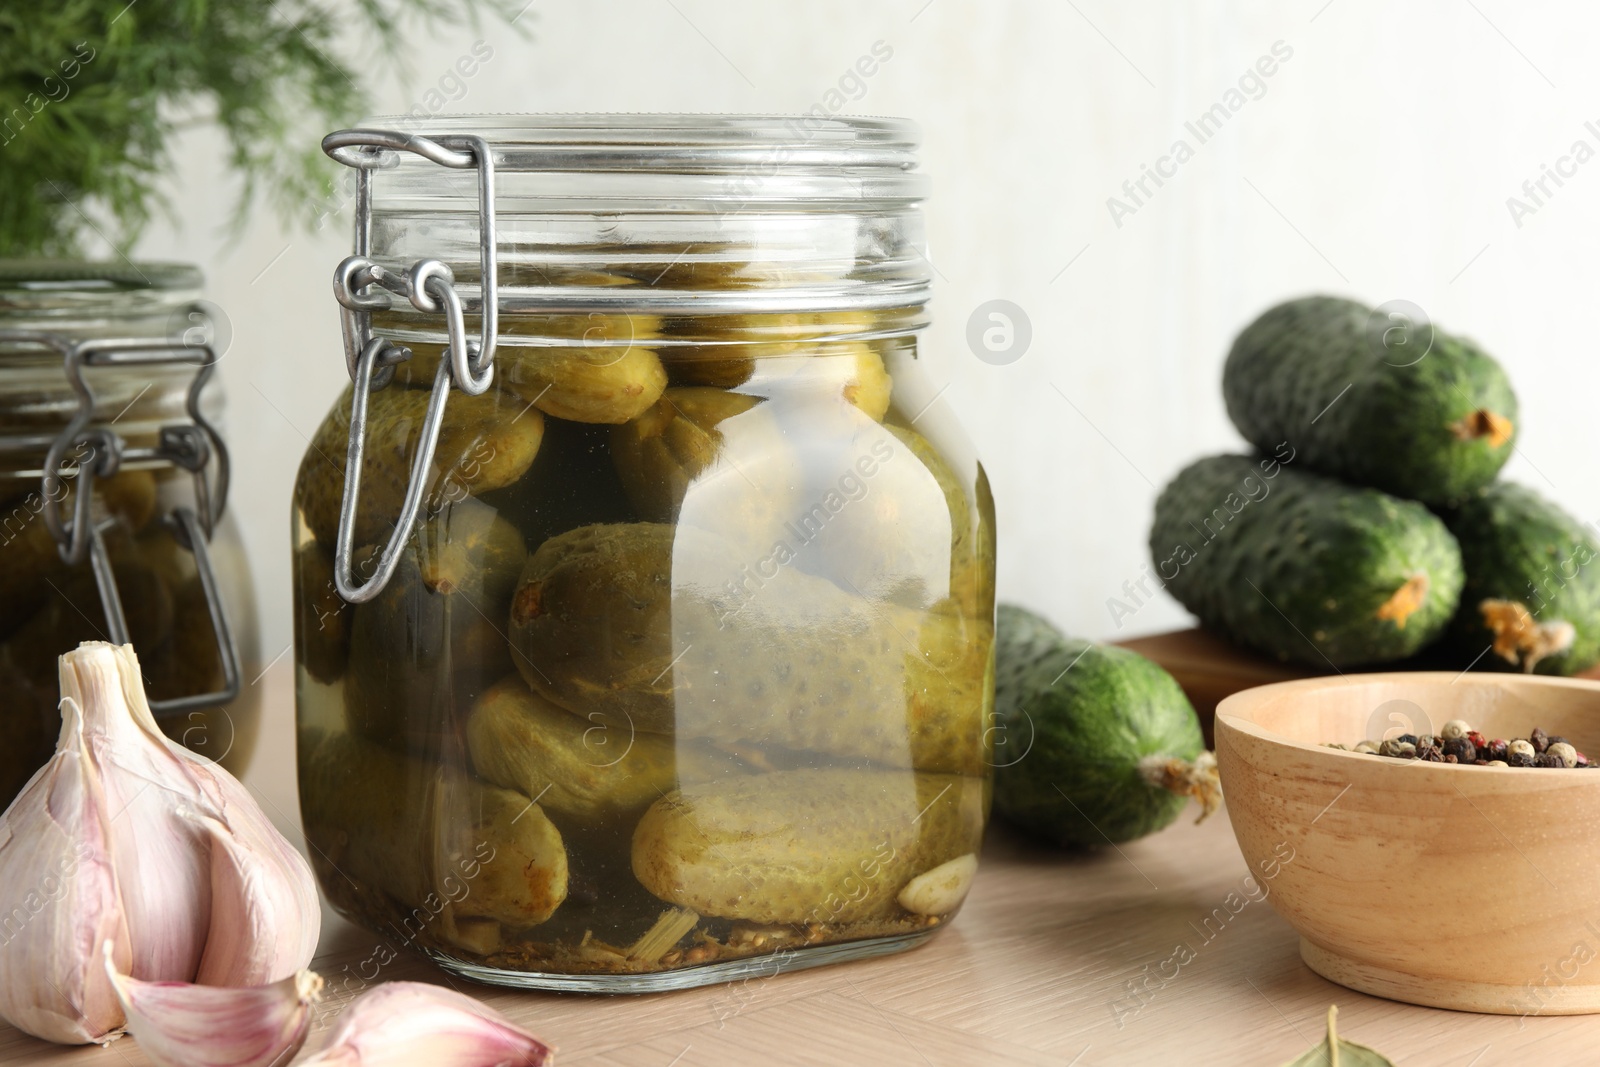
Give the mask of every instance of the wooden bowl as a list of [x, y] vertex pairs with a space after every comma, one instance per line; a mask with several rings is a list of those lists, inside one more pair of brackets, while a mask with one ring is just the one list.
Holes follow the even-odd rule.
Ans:
[[1536, 725], [1600, 759], [1600, 682], [1518, 675], [1410, 672], [1314, 678], [1262, 686], [1227, 697], [1217, 708], [1216, 751], [1232, 828], [1257, 884], [1301, 936], [1301, 959], [1318, 974], [1349, 988], [1398, 1001], [1468, 1011], [1521, 1015], [1600, 1013], [1600, 769], [1498, 768], [1392, 759], [1320, 747], [1407, 733], [1436, 733], [1448, 719], [1463, 719], [1490, 739], [1526, 737]]

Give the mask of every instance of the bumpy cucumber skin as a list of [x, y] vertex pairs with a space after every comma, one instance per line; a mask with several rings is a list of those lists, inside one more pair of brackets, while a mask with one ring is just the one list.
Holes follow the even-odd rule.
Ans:
[[[1576, 674], [1600, 661], [1600, 542], [1593, 530], [1532, 490], [1516, 484], [1499, 482], [1483, 488], [1443, 516], [1461, 547], [1466, 576], [1459, 607], [1445, 642], [1450, 652], [1469, 663], [1492, 644], [1493, 636], [1477, 606], [1488, 597], [1522, 602], [1541, 624], [1562, 620], [1572, 624], [1577, 634], [1569, 650], [1538, 660], [1533, 673], [1560, 675]], [[1518, 670], [1517, 666], [1491, 652], [1476, 661], [1476, 669]]]
[[1166, 827], [1183, 809], [1188, 799], [1146, 783], [1138, 769], [1139, 760], [1151, 754], [1193, 760], [1204, 748], [1199, 718], [1178, 684], [1159, 666], [1134, 652], [1066, 637], [1039, 616], [1008, 604], [998, 609], [994, 811], [1033, 834], [1066, 846], [1091, 846], [1130, 841]]
[[[1166, 588], [1208, 628], [1244, 646], [1286, 661], [1322, 668], [1391, 662], [1413, 655], [1441, 634], [1456, 610], [1463, 581], [1461, 552], [1444, 523], [1420, 504], [1303, 471], [1273, 461], [1229, 454], [1202, 459], [1181, 471], [1158, 497], [1150, 541], [1153, 559]], [[1427, 575], [1427, 594], [1401, 627], [1378, 611], [1410, 578]]]
[[1513, 452], [1514, 438], [1496, 445], [1487, 437], [1463, 439], [1452, 428], [1479, 411], [1489, 411], [1517, 425], [1518, 404], [1506, 375], [1496, 361], [1471, 342], [1435, 329], [1432, 347], [1420, 360], [1404, 349], [1376, 350], [1369, 334], [1369, 308], [1355, 301], [1314, 295], [1282, 303], [1266, 311], [1237, 337], [1224, 366], [1223, 391], [1228, 413], [1245, 439], [1266, 452], [1287, 441], [1306, 468], [1433, 505], [1449, 505], [1492, 481]]

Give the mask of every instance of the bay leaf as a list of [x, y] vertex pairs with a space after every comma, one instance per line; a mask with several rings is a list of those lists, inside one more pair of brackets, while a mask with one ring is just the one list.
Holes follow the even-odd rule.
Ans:
[[1394, 1067], [1392, 1061], [1370, 1048], [1339, 1038], [1336, 1031], [1337, 1006], [1330, 1005], [1327, 1016], [1327, 1034], [1323, 1041], [1289, 1063], [1284, 1067]]

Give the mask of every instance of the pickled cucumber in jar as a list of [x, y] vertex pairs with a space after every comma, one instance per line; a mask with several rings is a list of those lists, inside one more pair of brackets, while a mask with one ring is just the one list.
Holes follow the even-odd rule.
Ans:
[[670, 383], [679, 386], [706, 386], [721, 389], [739, 389], [759, 396], [790, 384], [818, 396], [840, 396], [875, 420], [882, 421], [891, 401], [892, 382], [878, 345], [860, 341], [836, 342], [768, 342], [695, 346], [671, 350], [667, 369]]
[[982, 833], [984, 805], [982, 779], [948, 775], [855, 770], [794, 770], [681, 789], [658, 800], [638, 823], [633, 842], [633, 868], [640, 881], [658, 897], [702, 914], [765, 923], [847, 923], [895, 917], [905, 911], [899, 899], [907, 884], [919, 875], [976, 850]]
[[[582, 423], [619, 424], [636, 417], [656, 402], [667, 384], [667, 374], [651, 340], [656, 337], [660, 320], [654, 316], [635, 314], [610, 315], [595, 314], [584, 316], [540, 316], [534, 323], [517, 323], [513, 331], [502, 330], [502, 337], [511, 338], [530, 333], [540, 336], [537, 344], [504, 343], [496, 349], [495, 385], [549, 416]], [[430, 389], [443, 349], [439, 345], [413, 344], [413, 356], [397, 370], [396, 382]]]
[[396, 905], [409, 934], [424, 934], [447, 946], [480, 954], [498, 949], [503, 929], [519, 931], [547, 922], [565, 900], [568, 887], [567, 852], [560, 834], [532, 799], [453, 770], [346, 735], [301, 732], [301, 803], [313, 863], [326, 869], [323, 885], [346, 907], [361, 914]]
[[744, 561], [764, 559], [781, 540], [803, 544], [817, 508], [838, 507], [838, 483], [858, 480], [853, 468], [867, 444], [889, 404], [892, 384], [878, 356], [864, 344], [850, 344], [847, 351], [826, 355], [760, 357], [746, 391], [734, 392], [708, 386], [668, 387], [658, 405], [612, 432], [612, 448], [618, 471], [640, 518], [659, 522], [676, 521], [716, 533], [736, 546]]
[[[610, 443], [619, 475], [636, 511], [653, 522], [674, 522], [690, 485], [721, 460], [743, 471], [753, 467], [759, 476], [775, 461], [781, 463], [790, 456], [780, 440], [780, 432], [770, 421], [770, 410], [748, 418], [741, 418], [761, 404], [760, 398], [707, 387], [680, 387], [666, 390], [661, 400], [647, 411], [613, 431]], [[760, 496], [783, 492], [783, 481], [764, 478], [771, 486], [766, 492], [760, 482], [752, 486]], [[757, 515], [750, 521], [770, 523], [772, 515]], [[792, 477], [793, 469], [782, 471]]]
[[654, 522], [678, 522], [719, 533], [744, 560], [765, 556], [783, 534], [783, 523], [797, 511], [805, 476], [804, 457], [791, 446], [784, 419], [775, 405], [760, 398], [706, 387], [670, 388], [649, 412], [612, 432], [611, 448], [617, 471], [638, 516]]
[[699, 783], [747, 773], [735, 757], [708, 745], [676, 743], [670, 735], [612, 730], [600, 715], [575, 715], [534, 692], [518, 674], [509, 675], [474, 703], [467, 729], [473, 766], [479, 776], [495, 784], [540, 797], [544, 809], [590, 823], [638, 813], [681, 781]]
[[752, 373], [742, 387], [756, 393], [784, 396], [792, 402], [825, 402], [840, 399], [872, 420], [881, 422], [890, 406], [893, 383], [878, 347], [872, 343], [851, 341], [804, 346], [780, 355], [763, 355], [753, 361]]
[[[856, 439], [857, 459], [848, 476], [842, 476], [833, 499], [824, 494], [800, 523], [809, 535], [797, 565], [874, 600], [885, 600], [911, 607], [924, 607], [952, 597], [973, 618], [989, 618], [993, 612], [992, 580], [986, 576], [993, 549], [984, 550], [992, 531], [986, 526], [984, 502], [972, 496], [948, 461], [915, 428], [892, 424], [863, 429]], [[981, 493], [987, 488], [980, 468], [976, 488]]]
[[[596, 715], [614, 729], [733, 741], [932, 770], [979, 774], [984, 759], [985, 703], [981, 697], [991, 639], [977, 625], [945, 612], [917, 612], [867, 601], [823, 579], [778, 563], [770, 574], [741, 565], [725, 541], [694, 527], [644, 523], [586, 527], [549, 540], [531, 555], [512, 600], [510, 634], [519, 670], [532, 688], [572, 713]], [[967, 627], [952, 657], [947, 629]]]
[[[32, 488], [0, 505], [0, 535], [3, 539], [4, 566], [0, 568], [0, 627], [0, 639], [12, 633], [53, 597], [52, 583], [59, 584], [71, 568], [61, 557], [58, 543], [43, 517], [44, 498], [37, 488]], [[91, 503], [91, 517], [97, 522], [116, 517], [122, 534], [136, 534], [148, 526], [156, 510], [157, 486], [152, 471], [127, 469], [95, 481]], [[63, 522], [70, 522], [76, 506], [76, 480], [63, 481], [59, 507]], [[52, 657], [50, 671], [53, 678], [55, 667]], [[63, 652], [76, 645], [64, 646]]]
[[[451, 501], [514, 484], [527, 472], [539, 450], [544, 428], [543, 415], [514, 396], [492, 388], [478, 397], [452, 390], [427, 480], [423, 514], [435, 514]], [[400, 515], [431, 391], [407, 388], [395, 381], [369, 396], [364, 464], [354, 527], [354, 546], [381, 544]], [[301, 516], [314, 538], [324, 546], [334, 546], [344, 489], [351, 407], [348, 388], [313, 438], [297, 476], [296, 498]]]
[[375, 599], [354, 607], [349, 626], [348, 661], [344, 685], [345, 714], [351, 731], [365, 738], [416, 751], [435, 748], [448, 725], [436, 712], [440, 702], [460, 700], [462, 716], [480, 685], [513, 670], [504, 627], [512, 592], [527, 557], [520, 533], [489, 506], [468, 497], [448, 506], [408, 542], [396, 571]]
[[[332, 547], [315, 540], [308, 540], [295, 550], [293, 589], [296, 635], [300, 664], [315, 681], [332, 684], [343, 677], [349, 652], [349, 624], [354, 609], [338, 594], [335, 582], [335, 565]], [[370, 556], [365, 567], [359, 559], [352, 562], [356, 574], [369, 573]]]
[[525, 349], [506, 369], [506, 388], [547, 414], [575, 422], [621, 424], [640, 415], [658, 400], [667, 384], [666, 372], [654, 349], [631, 343], [624, 347], [608, 346]]

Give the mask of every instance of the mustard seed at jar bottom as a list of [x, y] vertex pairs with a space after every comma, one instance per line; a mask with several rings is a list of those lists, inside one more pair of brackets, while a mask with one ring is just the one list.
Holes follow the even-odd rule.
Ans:
[[[238, 534], [225, 512], [227, 452], [215, 428], [221, 405], [215, 384], [208, 381], [218, 355], [209, 343], [213, 326], [199, 300], [200, 272], [181, 264], [0, 259], [0, 361], [6, 373], [0, 392], [0, 680], [9, 699], [0, 720], [0, 806], [7, 804], [53, 752], [61, 728], [57, 658], [86, 640], [128, 641], [138, 655], [153, 713], [167, 735], [241, 774], [254, 748], [259, 718], [259, 690], [238, 683], [260, 671], [251, 583]], [[111, 581], [96, 576], [96, 556], [105, 563]]]
[[[422, 135], [391, 133], [382, 119], [324, 140], [331, 156], [362, 171], [354, 253], [335, 272], [352, 383], [316, 434], [297, 478], [295, 576], [300, 789], [306, 830], [324, 892], [344, 914], [473, 978], [509, 985], [599, 991], [670, 989], [897, 951], [922, 943], [954, 916], [971, 883], [987, 814], [993, 674], [994, 515], [984, 471], [918, 365], [928, 286], [913, 130], [899, 121], [633, 116], [443, 118]], [[345, 466], [358, 443], [359, 481]]]

